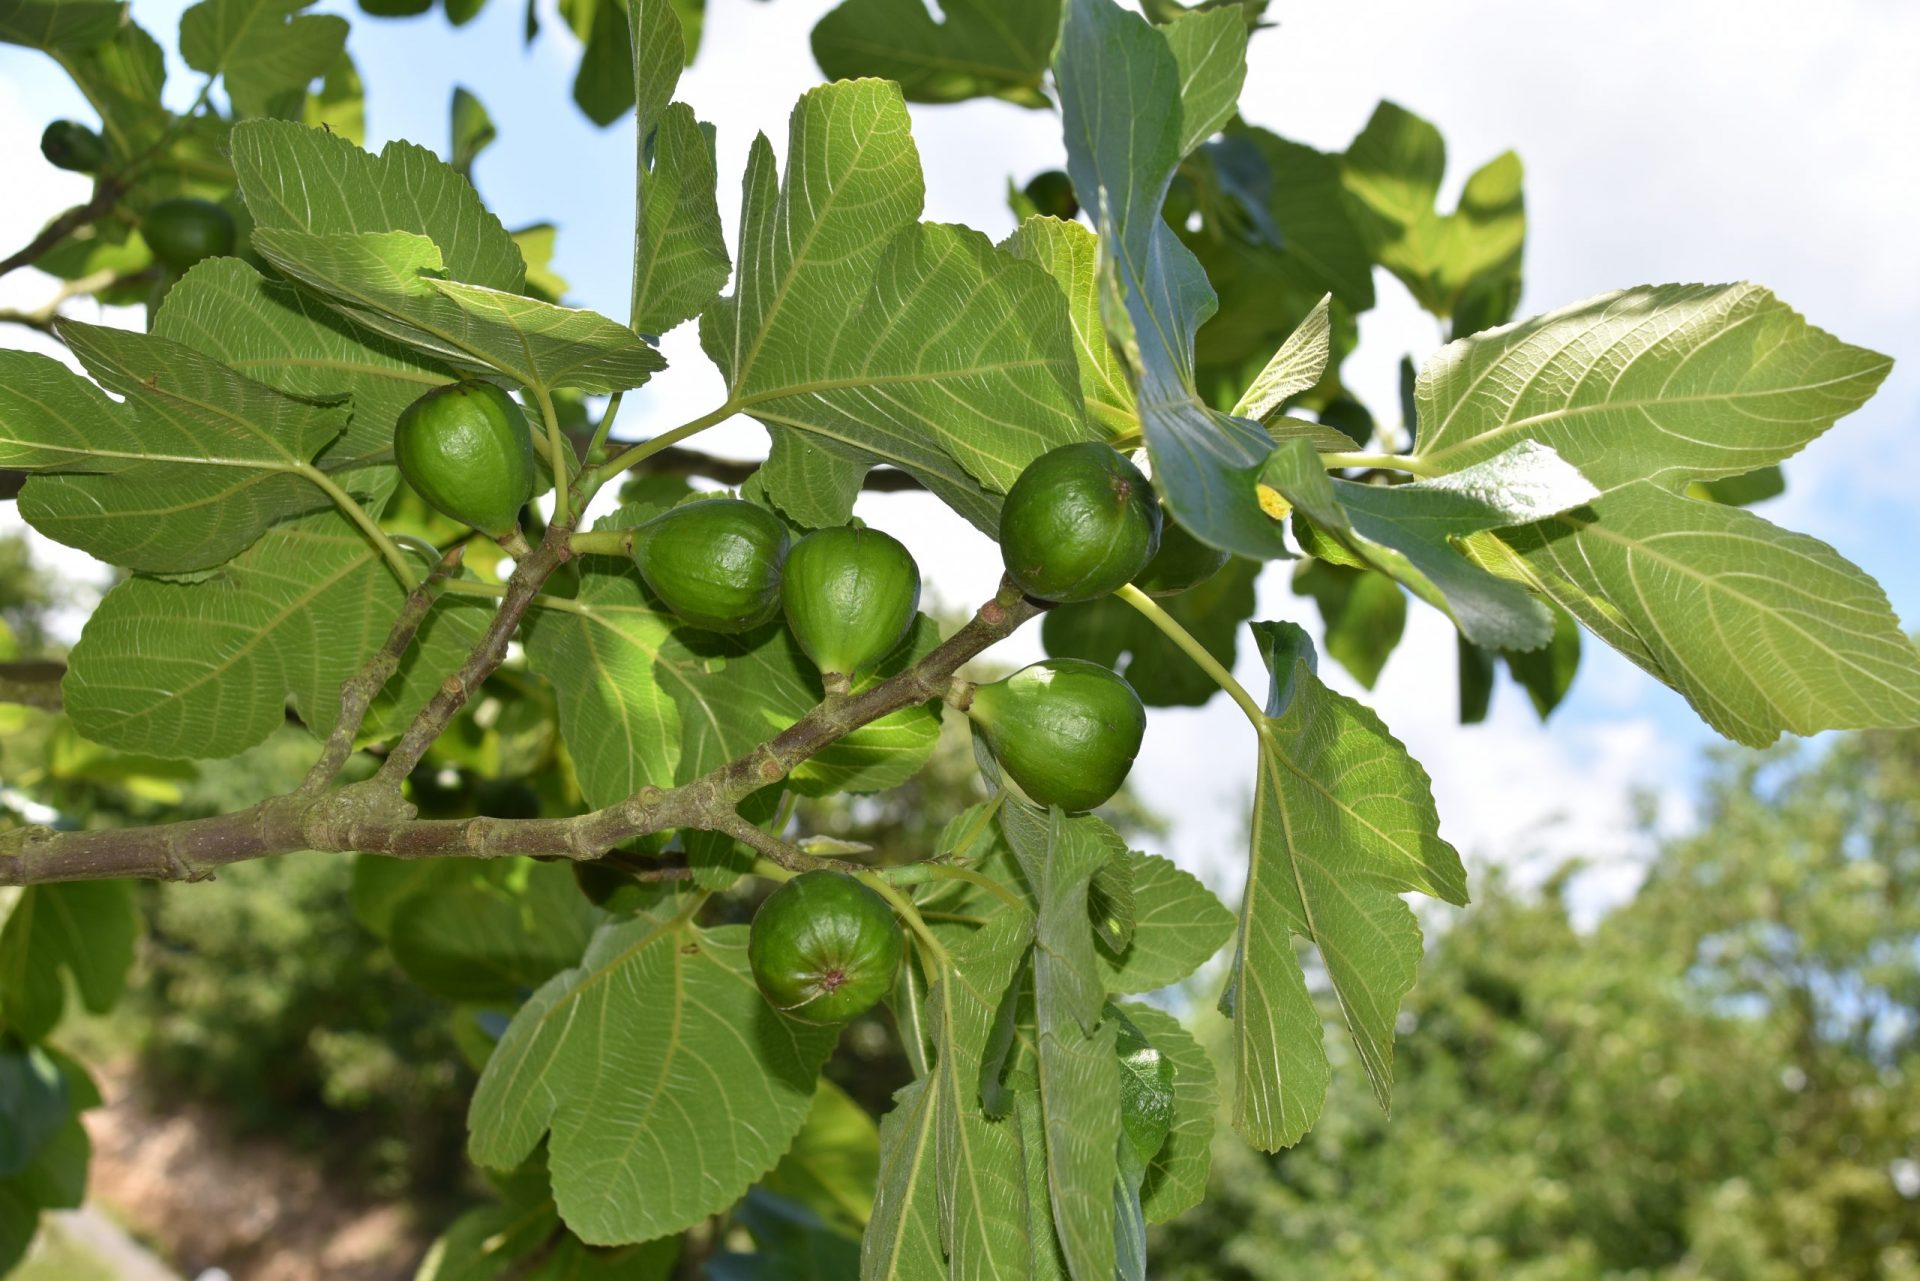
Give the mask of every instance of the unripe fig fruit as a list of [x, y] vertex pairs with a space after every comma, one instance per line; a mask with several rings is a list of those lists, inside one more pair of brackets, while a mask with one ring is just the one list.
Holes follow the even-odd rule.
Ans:
[[891, 989], [902, 957], [902, 939], [891, 909], [883, 898], [847, 874], [824, 870], [805, 873], [785, 883], [764, 901], [752, 922], [749, 939], [749, 964], [760, 990], [770, 1003], [788, 1015], [811, 1023], [841, 1024], [868, 1009]]
[[1080, 207], [1069, 175], [1060, 170], [1046, 170], [1037, 175], [1024, 187], [1024, 193], [1041, 215], [1070, 221], [1078, 214]]
[[437, 387], [410, 404], [398, 418], [394, 436], [395, 459], [406, 480], [435, 510], [498, 539], [518, 529], [520, 511], [531, 497], [534, 485], [534, 458], [530, 431], [524, 412], [508, 393], [489, 381], [469, 380]]
[[1109, 668], [1080, 659], [1056, 658], [1033, 664], [1000, 681], [976, 687], [965, 709], [1002, 769], [1034, 802], [1074, 811], [1092, 809], [1110, 799], [1123, 784], [1141, 744], [1147, 719], [1144, 707], [1131, 685]]
[[1159, 548], [1162, 519], [1160, 509], [1144, 476], [1126, 458], [1105, 444], [1088, 442], [1061, 446], [1032, 461], [1016, 480], [1003, 503], [999, 532], [1004, 561], [1009, 574], [1027, 595], [1053, 602], [1076, 602], [1103, 597], [1128, 582], [1147, 565]]
[[402, 17], [418, 15], [425, 12], [432, 7], [432, 0], [359, 0], [359, 7], [369, 15], [383, 17]]
[[1203, 543], [1174, 520], [1163, 518], [1160, 548], [1151, 561], [1131, 582], [1149, 596], [1164, 597], [1180, 594], [1210, 579], [1226, 565], [1230, 553]]
[[633, 555], [645, 582], [676, 616], [696, 627], [725, 634], [745, 631], [769, 621], [779, 609], [782, 566], [788, 551], [787, 527], [770, 510], [739, 499], [710, 499], [686, 503], [664, 513], [634, 530]]
[[80, 123], [69, 120], [55, 120], [45, 128], [40, 145], [44, 157], [53, 165], [64, 170], [90, 174], [97, 173], [107, 159], [107, 147], [100, 135]]
[[158, 202], [146, 210], [140, 225], [142, 236], [156, 257], [177, 272], [184, 272], [203, 259], [232, 253], [235, 242], [235, 224], [229, 212], [215, 203], [195, 198], [179, 197]]
[[816, 664], [828, 688], [844, 691], [858, 674], [871, 668], [896, 648], [913, 623], [920, 595], [920, 573], [910, 553], [899, 541], [878, 530], [848, 526], [815, 531], [798, 540], [787, 557], [780, 589], [786, 620], [800, 646]]

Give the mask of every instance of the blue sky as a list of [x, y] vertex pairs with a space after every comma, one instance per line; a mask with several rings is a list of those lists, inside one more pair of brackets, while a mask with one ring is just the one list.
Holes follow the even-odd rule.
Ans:
[[[1583, 7], [1482, 0], [1448, 3], [1276, 0], [1277, 28], [1256, 37], [1242, 110], [1250, 120], [1325, 149], [1341, 149], [1383, 96], [1435, 120], [1450, 143], [1449, 200], [1468, 171], [1509, 146], [1525, 160], [1530, 221], [1524, 313], [1642, 282], [1752, 280], [1771, 287], [1824, 329], [1897, 358], [1879, 397], [1789, 464], [1789, 494], [1759, 509], [1770, 519], [1826, 540], [1878, 578], [1907, 624], [1920, 626], [1920, 506], [1910, 494], [1920, 467], [1920, 262], [1920, 77], [1920, 8], [1890, 0], [1759, 0], [1738, 7], [1642, 0]], [[1544, 731], [1516, 690], [1502, 689], [1488, 725], [1456, 727], [1451, 629], [1434, 613], [1415, 606], [1408, 636], [1370, 699], [1434, 776], [1444, 831], [1471, 856], [1512, 860], [1579, 852], [1611, 865], [1591, 887], [1597, 897], [1629, 884], [1645, 845], [1632, 826], [1631, 791], [1653, 792], [1669, 825], [1683, 824], [1699, 747], [1716, 740], [1678, 697], [1591, 641], [1574, 695]], [[436, 14], [400, 21], [356, 18], [351, 47], [369, 87], [369, 143], [402, 136], [444, 151], [451, 87], [464, 84], [490, 107], [502, 136], [476, 166], [476, 184], [509, 226], [543, 219], [560, 225], [557, 270], [572, 283], [572, 301], [622, 316], [629, 254], [631, 135], [625, 126], [596, 130], [570, 104], [573, 47], [545, 0], [546, 35], [523, 48], [519, 0], [494, 0], [477, 21], [456, 32]], [[723, 216], [734, 225], [738, 172], [756, 129], [781, 145], [792, 98], [818, 80], [805, 39], [825, 0], [711, 0], [707, 42], [679, 94], [718, 127]], [[1134, 777], [1149, 801], [1176, 818], [1168, 852], [1225, 890], [1238, 880], [1252, 771], [1251, 733], [1223, 699], [1207, 710], [1158, 714]], [[995, 103], [915, 109], [915, 132], [928, 168], [927, 215], [1001, 234], [1013, 225], [1000, 197], [1006, 180], [1061, 162], [1057, 118]], [[11, 245], [84, 190], [39, 161], [36, 138], [47, 119], [85, 110], [49, 61], [0, 47], [0, 172], [21, 178], [0, 204], [0, 234]], [[986, 540], [921, 496], [869, 497], [862, 514], [910, 543], [938, 599], [960, 607], [989, 593], [999, 567]], [[1348, 373], [1379, 412], [1392, 413], [1396, 361], [1438, 345], [1433, 324], [1385, 274]], [[673, 368], [628, 404], [624, 432], [651, 435], [716, 404], [722, 388], [684, 327], [664, 342]], [[1288, 590], [1284, 565], [1262, 578], [1262, 616], [1318, 621]], [[133, 0], [137, 19], [170, 43], [180, 6], [175, 0]], [[49, 292], [46, 279], [19, 272], [0, 285], [0, 305], [35, 305]], [[765, 439], [751, 424], [730, 424], [706, 437], [708, 448], [748, 455]], [[1039, 656], [1036, 635], [1009, 644], [1009, 661]], [[184, 100], [196, 85], [178, 66], [169, 91]], [[1243, 653], [1239, 677], [1258, 686], [1259, 667]], [[0, 342], [27, 346], [33, 335], [10, 328]]]

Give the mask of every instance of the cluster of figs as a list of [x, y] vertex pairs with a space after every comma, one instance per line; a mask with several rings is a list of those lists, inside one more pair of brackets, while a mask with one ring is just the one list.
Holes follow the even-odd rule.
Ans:
[[[217, 203], [190, 196], [174, 196], [151, 203], [139, 216], [139, 231], [157, 260], [177, 276], [205, 258], [231, 254], [236, 244], [236, 223], [231, 213]], [[109, 146], [99, 133], [76, 121], [63, 119], [48, 124], [39, 143], [44, 158], [57, 168], [92, 175], [107, 167], [111, 158]]]
[[[788, 525], [770, 509], [735, 497], [689, 499], [631, 530], [623, 542], [652, 595], [687, 626], [736, 634], [767, 625], [780, 615], [831, 696], [843, 696], [903, 644], [918, 612], [921, 574], [908, 549], [881, 531], [854, 525], [815, 530], [793, 540]], [[999, 532], [1007, 574], [1027, 596], [1052, 604], [1094, 600], [1130, 583], [1153, 595], [1175, 595], [1213, 576], [1227, 559], [1164, 518], [1147, 479], [1125, 456], [1103, 442], [1059, 446], [1031, 462], [1005, 495]], [[1108, 666], [1059, 657], [1038, 662], [992, 684], [957, 683], [948, 701], [967, 715], [1005, 777], [1035, 803], [1079, 812], [1107, 802], [1123, 784], [1145, 735], [1145, 707], [1131, 686]], [[750, 933], [749, 960], [768, 1001], [792, 1017], [836, 1025], [864, 1011], [890, 990], [903, 952], [899, 926], [886, 899], [851, 874], [821, 869], [788, 879], [760, 906]], [[491, 381], [467, 380], [435, 388], [407, 407], [396, 424], [393, 453], [411, 487], [437, 510], [494, 538], [512, 538], [537, 482], [531, 429], [519, 403]]]

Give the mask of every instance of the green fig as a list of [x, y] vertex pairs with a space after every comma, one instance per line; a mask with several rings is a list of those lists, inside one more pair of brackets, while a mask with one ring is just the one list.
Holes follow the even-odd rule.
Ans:
[[417, 15], [425, 12], [432, 7], [433, 0], [359, 0], [359, 6], [363, 12], [376, 17], [404, 17]]
[[236, 232], [232, 215], [219, 205], [200, 199], [180, 197], [160, 201], [147, 209], [141, 220], [140, 230], [148, 246], [159, 260], [177, 272], [183, 273], [205, 258], [230, 254], [234, 248]]
[[1161, 597], [1178, 595], [1210, 579], [1222, 569], [1230, 558], [1227, 552], [1203, 543], [1173, 519], [1163, 519], [1160, 549], [1143, 570], [1132, 579], [1134, 585], [1150, 596]]
[[803, 873], [779, 887], [761, 906], [751, 923], [748, 958], [756, 983], [770, 1004], [788, 1015], [807, 1022], [832, 1025], [843, 1023], [864, 1012], [891, 989], [903, 952], [900, 931], [890, 906], [879, 895], [846, 873], [825, 870]]
[[1127, 459], [1104, 443], [1086, 442], [1054, 448], [1029, 464], [1008, 491], [1002, 509], [999, 534], [1006, 571], [1025, 593], [1038, 599], [1061, 603], [1089, 600], [1104, 596], [1132, 580], [1149, 563], [1159, 548], [1162, 516], [1146, 478]]
[[646, 583], [674, 614], [695, 627], [722, 633], [744, 632], [769, 621], [779, 609], [782, 566], [788, 551], [787, 527], [770, 510], [742, 500], [723, 498], [688, 502], [666, 512], [634, 530], [633, 556]]
[[787, 623], [798, 643], [818, 667], [829, 690], [846, 691], [854, 678], [888, 656], [908, 633], [917, 612], [921, 584], [917, 564], [903, 544], [879, 530], [849, 526], [815, 531], [798, 540], [788, 555], [780, 588]]
[[469, 380], [438, 387], [417, 399], [401, 413], [394, 432], [394, 458], [407, 481], [435, 510], [498, 539], [518, 529], [520, 512], [534, 492], [534, 457], [530, 430], [524, 412], [509, 394], [491, 382]]
[[1071, 179], [1065, 172], [1056, 169], [1040, 172], [1022, 190], [1040, 215], [1071, 221], [1078, 213], [1080, 208]]
[[1145, 708], [1131, 685], [1109, 668], [1080, 659], [1058, 658], [1038, 662], [999, 681], [973, 688], [963, 707], [1005, 774], [1035, 803], [1076, 811], [1094, 808], [1110, 799], [1121, 787], [1141, 746], [1146, 724]]
[[90, 174], [97, 173], [105, 163], [108, 155], [106, 144], [98, 133], [77, 122], [69, 120], [55, 120], [45, 128], [40, 145], [43, 156], [56, 167], [75, 172]]

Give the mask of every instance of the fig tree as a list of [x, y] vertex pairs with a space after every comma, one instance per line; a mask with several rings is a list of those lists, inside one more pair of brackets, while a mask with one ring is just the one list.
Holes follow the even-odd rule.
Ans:
[[198, 198], [178, 197], [158, 202], [146, 210], [140, 225], [141, 234], [156, 257], [177, 272], [184, 272], [203, 259], [232, 253], [235, 242], [235, 225], [231, 214], [219, 205]]
[[1160, 549], [1143, 570], [1132, 579], [1133, 584], [1148, 595], [1162, 597], [1180, 594], [1210, 579], [1226, 565], [1230, 554], [1202, 542], [1175, 521], [1163, 518]]
[[1080, 659], [1059, 658], [1040, 661], [994, 683], [976, 686], [964, 708], [1004, 773], [1034, 802], [1074, 811], [1092, 809], [1110, 799], [1123, 784], [1141, 744], [1147, 722], [1144, 706], [1132, 687], [1110, 668]]
[[787, 557], [780, 594], [787, 622], [799, 644], [817, 666], [828, 689], [844, 691], [855, 677], [894, 651], [911, 626], [917, 610], [921, 586], [918, 568], [909, 551], [897, 540], [879, 530], [847, 526], [816, 531], [798, 540]]
[[97, 173], [107, 159], [107, 147], [100, 135], [80, 123], [70, 120], [55, 120], [45, 128], [40, 145], [44, 157], [53, 165], [64, 170], [90, 174]]
[[1062, 603], [1098, 599], [1132, 580], [1152, 559], [1159, 547], [1162, 517], [1148, 481], [1125, 457], [1103, 443], [1087, 442], [1061, 446], [1042, 455], [1027, 466], [1007, 493], [1002, 509], [999, 534], [1006, 570], [1025, 593], [1039, 599]]
[[534, 456], [530, 430], [524, 412], [508, 393], [489, 381], [469, 380], [438, 387], [415, 400], [398, 418], [394, 436], [395, 458], [405, 479], [435, 509], [490, 536], [502, 538], [518, 528], [520, 511], [531, 497], [534, 484]]
[[668, 511], [634, 530], [633, 555], [644, 581], [675, 615], [695, 627], [722, 633], [743, 632], [769, 621], [779, 609], [782, 566], [788, 551], [787, 527], [770, 510], [742, 500], [725, 498], [691, 501]]
[[840, 1024], [865, 1011], [891, 989], [903, 953], [901, 935], [890, 906], [880, 896], [845, 873], [824, 870], [804, 873], [781, 886], [764, 902], [751, 923], [748, 960], [757, 984], [769, 1003], [790, 1016], [817, 1024]]

